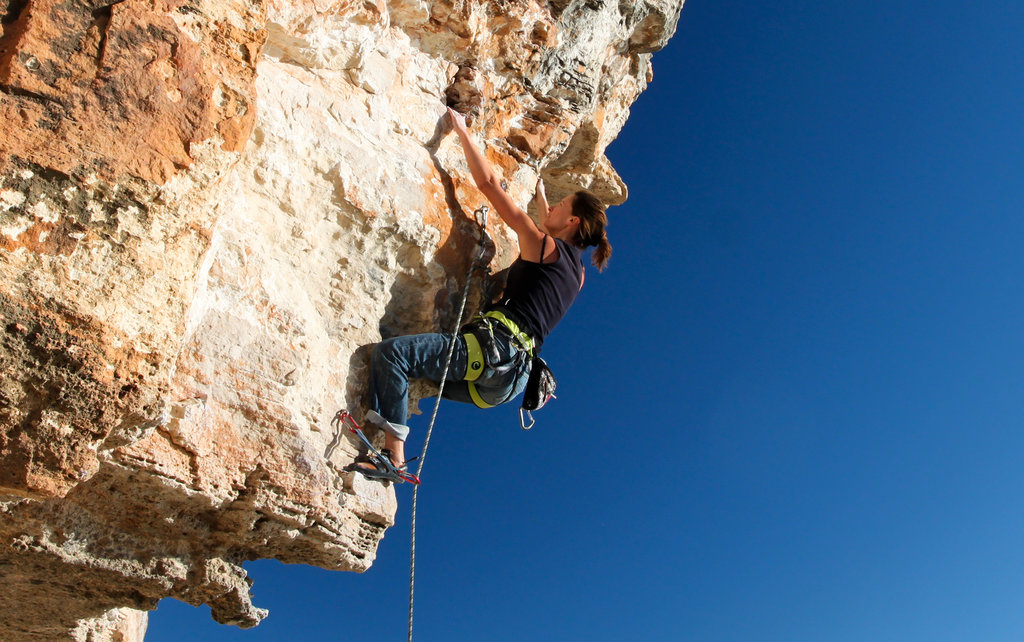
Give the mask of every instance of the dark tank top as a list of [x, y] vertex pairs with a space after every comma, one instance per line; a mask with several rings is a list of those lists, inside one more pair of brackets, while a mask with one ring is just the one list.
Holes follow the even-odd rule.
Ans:
[[521, 256], [511, 265], [504, 294], [499, 304], [492, 307], [501, 310], [523, 330], [529, 333], [539, 346], [565, 314], [580, 292], [583, 267], [581, 259], [582, 250], [560, 239], [552, 239], [559, 251], [556, 262], [545, 264], [524, 260]]

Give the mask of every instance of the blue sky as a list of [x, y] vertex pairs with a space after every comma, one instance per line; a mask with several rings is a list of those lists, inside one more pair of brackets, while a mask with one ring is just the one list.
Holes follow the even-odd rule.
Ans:
[[[632, 190], [628, 204], [611, 210], [614, 256], [605, 274], [590, 273], [582, 298], [544, 346], [559, 379], [559, 398], [540, 413], [536, 429], [522, 433], [513, 407], [483, 411], [445, 403], [432, 442], [419, 503], [416, 640], [444, 640], [948, 641], [1024, 639], [1024, 473], [1022, 300], [1024, 4], [1009, 1], [861, 3], [687, 1], [676, 37], [654, 59], [655, 75], [609, 155]], [[409, 488], [401, 488], [399, 524], [387, 534], [374, 567], [362, 576], [260, 561], [249, 565], [257, 605], [272, 609], [269, 619], [250, 632], [214, 624], [208, 612], [165, 599], [152, 615], [148, 640], [404, 639], [406, 633]], [[427, 418], [421, 416], [409, 447], [419, 449]]]

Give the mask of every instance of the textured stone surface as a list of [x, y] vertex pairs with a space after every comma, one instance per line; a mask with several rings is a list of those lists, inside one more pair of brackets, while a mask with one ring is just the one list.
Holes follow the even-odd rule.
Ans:
[[[338, 408], [362, 408], [368, 348], [383, 336], [449, 327], [478, 232], [471, 212], [481, 204], [456, 141], [442, 126], [446, 104], [471, 114], [471, 129], [517, 201], [526, 204], [540, 175], [554, 201], [577, 186], [588, 187], [612, 204], [624, 201], [627, 190], [603, 154], [651, 77], [650, 57], [673, 35], [682, 1], [348, 1], [68, 0], [0, 0], [0, 115], [8, 125], [0, 134], [0, 578], [0, 639], [141, 639], [147, 611], [164, 597], [209, 604], [217, 621], [251, 627], [266, 614], [251, 604], [242, 561], [266, 557], [342, 570], [365, 571], [397, 509], [392, 488], [343, 471], [358, 453], [356, 443], [330, 425]], [[492, 268], [508, 266], [517, 253], [513, 235], [491, 216]]]

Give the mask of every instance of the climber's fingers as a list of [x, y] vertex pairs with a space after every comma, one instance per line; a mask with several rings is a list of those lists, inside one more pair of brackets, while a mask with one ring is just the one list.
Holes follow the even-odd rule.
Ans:
[[449, 107], [448, 112], [452, 125], [456, 128], [462, 130], [466, 130], [466, 124], [465, 117], [461, 114], [453, 109]]

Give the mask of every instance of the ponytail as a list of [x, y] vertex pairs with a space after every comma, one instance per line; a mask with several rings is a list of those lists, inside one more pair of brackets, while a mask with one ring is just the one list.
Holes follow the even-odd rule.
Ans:
[[596, 248], [592, 255], [592, 263], [599, 271], [603, 271], [612, 253], [612, 248], [608, 240], [606, 232], [602, 232], [602, 236], [596, 244]]

